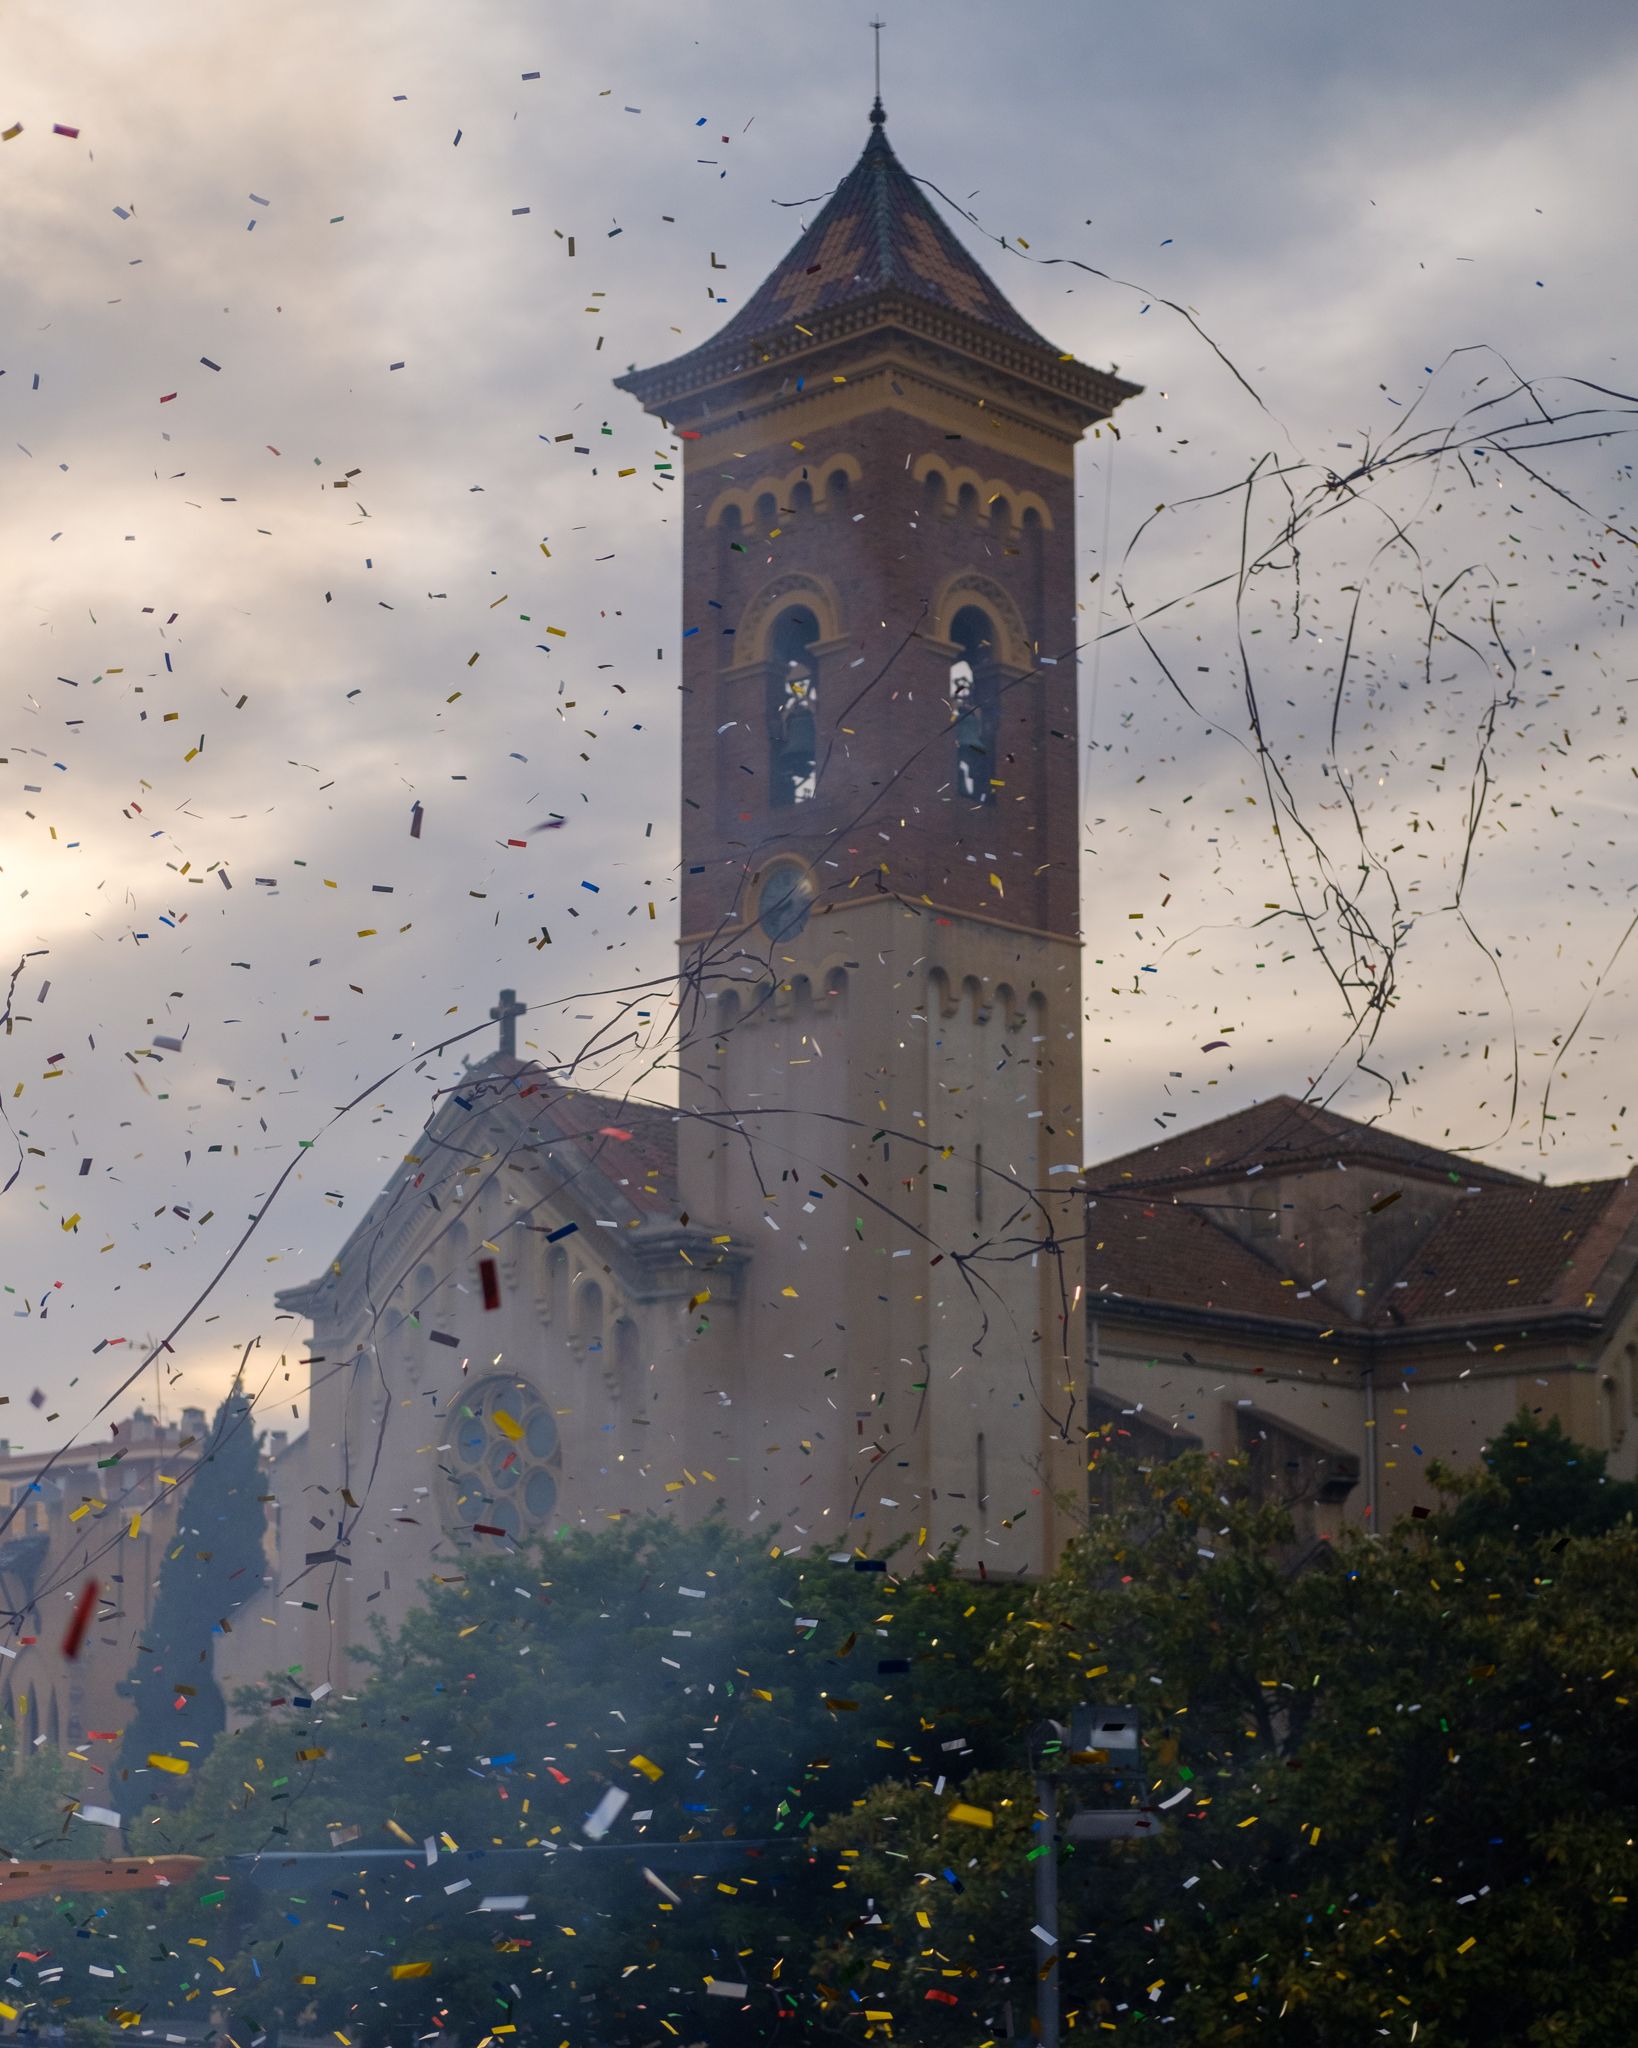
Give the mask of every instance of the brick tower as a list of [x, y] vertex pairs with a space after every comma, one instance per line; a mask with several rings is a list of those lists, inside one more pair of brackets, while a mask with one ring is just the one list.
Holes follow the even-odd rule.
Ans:
[[1063, 356], [1021, 319], [946, 226], [889, 146], [879, 100], [863, 154], [786, 258], [713, 340], [670, 362], [617, 380], [683, 438], [682, 1108], [678, 1174], [686, 1208], [750, 1253], [718, 1328], [718, 1395], [732, 1404], [737, 1473], [724, 1477], [735, 1510], [781, 1524], [787, 1540], [847, 1549], [963, 1533], [963, 1557], [1009, 1571], [1046, 1569], [1068, 1532], [1053, 1499], [1081, 1486], [1082, 1222], [1068, 1190], [1081, 1157], [1074, 454], [1080, 435], [1138, 388]]

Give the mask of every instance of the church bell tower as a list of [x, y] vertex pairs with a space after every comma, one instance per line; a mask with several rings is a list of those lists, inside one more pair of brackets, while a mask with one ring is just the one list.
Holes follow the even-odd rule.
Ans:
[[1070, 1529], [1055, 1503], [1084, 1487], [1082, 1208], [1070, 1192], [1082, 1156], [1074, 476], [1076, 442], [1138, 388], [1069, 358], [1032, 329], [987, 278], [892, 151], [878, 100], [863, 153], [786, 257], [717, 335], [685, 355], [617, 381], [682, 438], [684, 490], [679, 1184], [686, 1209], [745, 1252], [717, 1391], [733, 1406], [733, 1511], [831, 1552], [960, 1538], [964, 1563], [1012, 1571], [1049, 1569]]

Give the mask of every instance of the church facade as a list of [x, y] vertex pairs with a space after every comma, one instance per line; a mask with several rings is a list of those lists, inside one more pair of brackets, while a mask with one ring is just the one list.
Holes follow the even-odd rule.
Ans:
[[675, 1108], [581, 1092], [518, 1054], [511, 992], [496, 1006], [502, 1046], [447, 1092], [414, 1151], [318, 1279], [278, 1299], [313, 1328], [306, 1432], [274, 1465], [281, 1529], [265, 1610], [237, 1631], [229, 1657], [245, 1679], [297, 1666], [303, 1683], [346, 1681], [348, 1647], [403, 1616], [423, 1582], [511, 1549], [521, 1537], [643, 1512], [720, 1513], [780, 1545], [845, 1555], [957, 1541], [970, 1568], [1019, 1574], [1048, 1568], [1070, 1530], [1059, 1503], [1084, 1496], [1084, 1350], [1074, 472], [1076, 444], [1137, 388], [1067, 357], [1024, 322], [953, 234], [889, 146], [879, 102], [863, 154], [784, 260], [715, 338], [681, 358], [617, 380], [684, 448], [681, 914]]

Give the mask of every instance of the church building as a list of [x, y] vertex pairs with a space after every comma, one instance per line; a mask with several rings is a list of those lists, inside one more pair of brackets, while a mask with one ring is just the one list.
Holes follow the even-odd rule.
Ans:
[[519, 1537], [649, 1512], [723, 1515], [783, 1548], [846, 1556], [959, 1541], [970, 1568], [1013, 1574], [1047, 1569], [1070, 1531], [1058, 1500], [1084, 1496], [1084, 1351], [1074, 477], [1076, 443], [1138, 388], [1066, 356], [1010, 306], [893, 153], [878, 100], [863, 153], [783, 261], [714, 338], [684, 356], [617, 380], [684, 448], [681, 910], [675, 1108], [582, 1092], [518, 1054], [513, 992], [496, 1007], [501, 1049], [470, 1069], [321, 1277], [278, 1298], [313, 1326], [307, 1433], [279, 1459], [278, 1656], [254, 1626], [238, 1629], [232, 1658], [287, 1665], [295, 1626], [305, 1681], [342, 1678], [345, 1647], [404, 1614], [420, 1583], [510, 1549]]

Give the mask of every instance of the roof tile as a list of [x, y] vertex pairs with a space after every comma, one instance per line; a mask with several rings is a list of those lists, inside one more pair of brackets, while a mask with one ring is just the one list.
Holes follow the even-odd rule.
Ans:
[[1254, 1166], [1272, 1172], [1324, 1165], [1336, 1159], [1369, 1161], [1423, 1177], [1526, 1188], [1536, 1184], [1470, 1157], [1454, 1155], [1284, 1093], [1087, 1169], [1088, 1185], [1095, 1189], [1125, 1185], [1153, 1189], [1185, 1183], [1203, 1184], [1243, 1180]]

